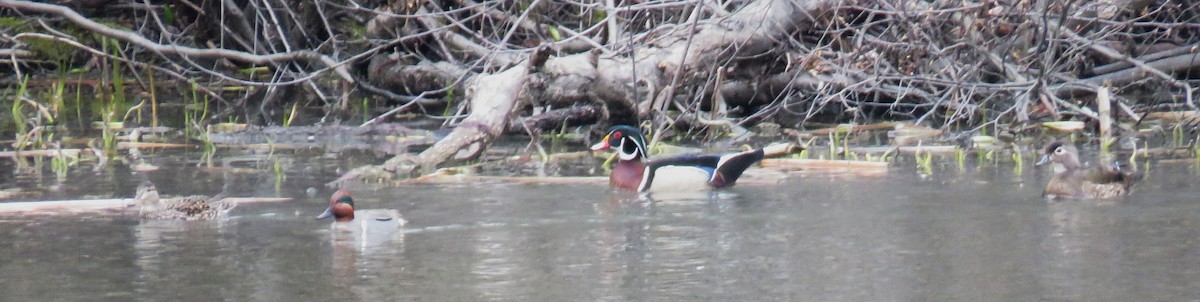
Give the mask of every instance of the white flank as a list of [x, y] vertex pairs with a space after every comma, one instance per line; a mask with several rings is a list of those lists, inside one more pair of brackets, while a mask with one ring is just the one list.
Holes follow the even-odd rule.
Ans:
[[[676, 191], [703, 191], [712, 189], [707, 183], [710, 177], [707, 171], [703, 169], [689, 166], [663, 166], [656, 170], [653, 182], [648, 190], [643, 189], [642, 191], [653, 192]], [[649, 171], [645, 171], [644, 178], [649, 176]], [[645, 185], [646, 178], [641, 184]]]

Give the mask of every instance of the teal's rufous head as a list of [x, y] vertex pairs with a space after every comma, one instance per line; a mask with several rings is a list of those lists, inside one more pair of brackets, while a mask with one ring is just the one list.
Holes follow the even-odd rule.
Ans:
[[609, 133], [603, 137], [602, 141], [590, 147], [592, 151], [599, 151], [605, 149], [612, 149], [617, 150], [620, 160], [633, 160], [641, 158], [645, 158], [646, 143], [643, 135], [640, 130], [634, 127], [626, 125], [618, 125], [610, 128]]
[[349, 192], [343, 189], [334, 193], [331, 198], [329, 207], [322, 213], [315, 218], [318, 219], [322, 219], [330, 217], [334, 217], [335, 221], [342, 222], [350, 221], [354, 219], [354, 207], [353, 200]]

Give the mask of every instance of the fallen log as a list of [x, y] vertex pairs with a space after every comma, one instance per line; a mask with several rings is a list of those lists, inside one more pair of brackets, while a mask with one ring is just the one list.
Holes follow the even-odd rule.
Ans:
[[78, 157], [83, 150], [81, 149], [55, 149], [51, 150], [43, 149], [37, 150], [15, 151], [0, 151], [0, 158], [29, 157], [60, 156], [59, 155], [70, 157]]
[[525, 133], [528, 131], [537, 131], [556, 130], [566, 127], [576, 126], [588, 124], [593, 124], [600, 118], [600, 109], [589, 105], [585, 105], [551, 110], [540, 114], [524, 118], [515, 119], [508, 124], [506, 131], [508, 133]]
[[798, 169], [812, 169], [816, 168], [825, 169], [833, 168], [846, 169], [888, 170], [889, 166], [887, 162], [864, 161], [848, 160], [834, 160], [802, 159], [780, 158], [778, 159], [765, 159], [761, 161], [761, 165], [766, 168], [771, 168], [787, 170]]
[[[440, 164], [449, 160], [467, 160], [476, 158], [484, 152], [491, 140], [502, 134], [509, 117], [517, 102], [518, 96], [529, 76], [529, 65], [521, 64], [498, 74], [483, 75], [475, 78], [468, 92], [472, 111], [450, 134], [419, 154], [415, 160], [415, 169], [408, 171], [393, 171], [412, 175], [413, 172], [432, 171]], [[397, 167], [395, 160], [407, 158], [399, 157], [391, 160], [384, 166]]]
[[[961, 149], [957, 146], [949, 145], [931, 145], [929, 146], [902, 146], [898, 147], [888, 146], [866, 147], [850, 147], [848, 151], [861, 154], [865, 154], [886, 153], [895, 151], [907, 153], [917, 153], [921, 152], [926, 153], [931, 153], [944, 154], [957, 152]], [[838, 154], [845, 150], [840, 147], [837, 150]]]

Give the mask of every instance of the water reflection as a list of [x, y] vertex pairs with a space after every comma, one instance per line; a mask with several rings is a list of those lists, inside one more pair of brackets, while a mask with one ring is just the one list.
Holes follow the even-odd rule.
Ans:
[[[228, 234], [227, 221], [195, 222], [168, 220], [146, 220], [140, 222], [133, 230], [134, 238], [133, 251], [136, 256], [135, 264], [138, 270], [134, 283], [140, 296], [172, 300], [203, 296], [225, 298], [219, 295], [230, 292], [221, 284], [211, 280], [229, 278], [236, 275], [235, 263], [228, 261], [237, 250], [236, 243]], [[199, 272], [197, 268], [206, 268]]]
[[[189, 299], [262, 300], [836, 300], [1186, 300], [1198, 295], [1200, 252], [1200, 207], [1192, 169], [1158, 169], [1131, 197], [1110, 202], [1046, 202], [1039, 197], [1044, 180], [1036, 172], [1005, 168], [939, 172], [923, 179], [902, 168], [870, 179], [844, 175], [802, 174], [776, 184], [744, 183], [725, 191], [685, 194], [642, 194], [612, 191], [602, 185], [427, 185], [355, 189], [360, 208], [398, 208], [409, 222], [392, 240], [366, 241], [352, 230], [337, 230], [311, 216], [327, 206], [326, 191], [307, 198], [304, 191], [336, 176], [335, 170], [318, 164], [306, 172], [288, 176], [282, 191], [297, 198], [294, 202], [240, 205], [230, 219], [212, 222], [141, 221], [128, 214], [45, 216], [0, 216], [0, 291], [13, 300], [75, 300], [97, 298], [156, 301]], [[212, 193], [228, 181], [235, 196], [268, 196], [276, 191], [269, 175], [179, 172], [167, 161], [151, 177], [172, 193]], [[131, 196], [133, 185], [121, 186], [119, 176], [110, 187], [125, 188], [118, 196]]]
[[341, 291], [351, 293], [354, 298], [360, 300], [382, 301], [393, 299], [395, 293], [384, 289], [395, 282], [401, 281], [403, 277], [404, 260], [403, 256], [404, 246], [403, 233], [396, 231], [394, 240], [376, 241], [366, 240], [362, 232], [355, 232], [335, 227], [330, 235], [331, 248], [332, 246], [330, 268], [334, 282], [333, 287]]

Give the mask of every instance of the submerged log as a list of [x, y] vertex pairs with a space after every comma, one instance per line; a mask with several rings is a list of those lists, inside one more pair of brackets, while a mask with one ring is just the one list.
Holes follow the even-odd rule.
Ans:
[[812, 169], [816, 168], [825, 169], [835, 168], [844, 169], [888, 170], [889, 164], [886, 162], [864, 161], [848, 160], [829, 160], [807, 159], [801, 159], [781, 158], [779, 159], [764, 159], [761, 163], [762, 167], [788, 170], [797, 169]]
[[[51, 201], [34, 201], [0, 202], [0, 214], [7, 213], [33, 213], [56, 214], [67, 214], [122, 210], [136, 210], [136, 199], [95, 199], [93, 200], [73, 200]], [[291, 201], [291, 198], [270, 198], [248, 197], [228, 197], [224, 199], [241, 204], [242, 203], [262, 203]]]
[[85, 150], [81, 149], [56, 149], [52, 150], [42, 149], [37, 150], [13, 151], [0, 151], [0, 158], [29, 157], [63, 156], [70, 157], [77, 157]]
[[1172, 111], [1168, 112], [1154, 112], [1146, 114], [1145, 120], [1160, 120], [1177, 123], [1181, 122], [1188, 123], [1194, 123], [1200, 120], [1200, 112], [1194, 111]]

